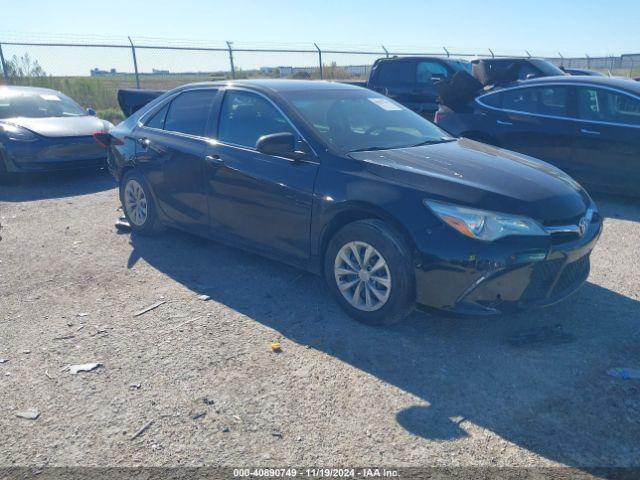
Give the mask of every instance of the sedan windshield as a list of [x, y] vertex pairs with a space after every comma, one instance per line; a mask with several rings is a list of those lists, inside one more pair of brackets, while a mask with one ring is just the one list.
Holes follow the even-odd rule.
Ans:
[[82, 116], [87, 114], [82, 107], [72, 100], [59, 92], [49, 91], [38, 91], [6, 90], [0, 89], [0, 119], [19, 117], [37, 118], [50, 117], [69, 117]]
[[403, 106], [382, 95], [363, 89], [346, 89], [342, 90], [326, 89], [284, 92], [282, 94], [323, 139], [338, 149], [345, 152], [402, 148], [423, 144], [441, 142], [451, 140], [450, 136], [430, 122]]

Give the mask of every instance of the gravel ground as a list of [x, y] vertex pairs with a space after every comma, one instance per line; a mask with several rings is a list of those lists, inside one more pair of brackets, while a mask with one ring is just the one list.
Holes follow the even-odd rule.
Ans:
[[[605, 231], [595, 251], [590, 281], [571, 299], [551, 309], [494, 318], [451, 318], [415, 313], [404, 325], [376, 330], [351, 321], [332, 302], [319, 278], [238, 250], [175, 231], [152, 239], [117, 233], [113, 224], [120, 214], [114, 182], [105, 174], [55, 176], [0, 186], [0, 358], [9, 360], [0, 364], [0, 466], [268, 465], [511, 466], [640, 466], [640, 380], [622, 380], [606, 374], [611, 367], [640, 367], [640, 202], [613, 198], [597, 198], [605, 218]], [[103, 365], [92, 372], [71, 375], [64, 366], [93, 362]], [[41, 413], [35, 421], [16, 417], [18, 411], [35, 408]], [[134, 313], [158, 302], [165, 302], [142, 316]], [[281, 341], [282, 353], [272, 353], [270, 343]]]

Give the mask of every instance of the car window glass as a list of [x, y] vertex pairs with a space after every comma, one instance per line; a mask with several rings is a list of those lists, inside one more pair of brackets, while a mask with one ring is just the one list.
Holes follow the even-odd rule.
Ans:
[[448, 76], [448, 71], [442, 64], [432, 61], [422, 61], [417, 64], [416, 71], [416, 82], [419, 84], [425, 84], [429, 85], [438, 80], [446, 79]]
[[277, 133], [291, 133], [297, 136], [295, 130], [280, 112], [268, 101], [259, 95], [242, 91], [227, 91], [220, 114], [219, 140], [232, 144], [255, 148], [258, 139], [262, 136]]
[[377, 76], [376, 83], [382, 86], [395, 86], [412, 85], [415, 77], [415, 63], [408, 61], [384, 61], [379, 64], [377, 68]]
[[283, 97], [290, 102], [304, 120], [326, 141], [340, 150], [347, 151], [370, 148], [398, 148], [407, 147], [429, 141], [442, 141], [448, 138], [447, 134], [414, 112], [382, 95], [362, 89], [323, 89], [311, 92], [300, 91], [283, 93]]
[[169, 107], [168, 103], [155, 113], [145, 122], [145, 126], [150, 128], [163, 129], [167, 112]]
[[568, 116], [567, 105], [568, 88], [564, 86], [544, 86], [540, 87], [520, 88], [503, 91], [503, 101], [502, 106], [504, 109], [522, 112], [563, 117]]
[[217, 91], [215, 90], [205, 89], [207, 90], [200, 90], [184, 92], [172, 101], [166, 117], [164, 130], [188, 134], [198, 136], [205, 136], [207, 125], [210, 116]]
[[578, 114], [579, 118], [587, 120], [636, 125], [640, 125], [640, 100], [634, 98], [626, 95], [607, 90], [590, 87], [582, 87], [578, 89]]
[[521, 80], [525, 80], [530, 75], [536, 76], [540, 76], [540, 73], [532, 66], [526, 63], [523, 63], [520, 67], [518, 73], [518, 79]]
[[495, 93], [497, 94], [493, 94], [487, 95], [481, 98], [480, 101], [485, 104], [493, 107], [500, 108], [502, 105], [502, 94], [500, 93]]
[[41, 90], [35, 90], [33, 91], [8, 89], [0, 92], [0, 119], [5, 118], [20, 117], [35, 118], [58, 117], [69, 117], [84, 116], [88, 114], [83, 108], [70, 98], [57, 91]]

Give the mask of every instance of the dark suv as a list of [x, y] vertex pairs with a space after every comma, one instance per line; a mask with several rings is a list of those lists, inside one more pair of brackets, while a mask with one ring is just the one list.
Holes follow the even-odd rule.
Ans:
[[462, 60], [436, 57], [394, 57], [378, 59], [374, 64], [366, 87], [392, 98], [431, 121], [438, 107], [437, 102], [438, 93], [435, 87], [435, 83], [448, 79], [459, 71], [471, 71], [470, 63]]

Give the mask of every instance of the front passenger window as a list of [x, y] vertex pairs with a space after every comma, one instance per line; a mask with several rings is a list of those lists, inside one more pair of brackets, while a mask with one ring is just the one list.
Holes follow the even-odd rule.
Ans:
[[438, 80], [445, 80], [448, 76], [448, 71], [442, 64], [432, 61], [422, 61], [417, 64], [416, 75], [416, 83], [419, 85], [430, 85]]
[[634, 98], [624, 94], [602, 89], [590, 87], [580, 87], [578, 91], [578, 114], [581, 119], [631, 125], [640, 125], [640, 100]]
[[270, 102], [258, 95], [248, 92], [231, 90], [226, 92], [221, 111], [218, 137], [220, 141], [236, 145], [255, 148], [258, 140], [261, 136], [279, 133], [289, 133], [296, 134], [293, 128], [281, 113]]

